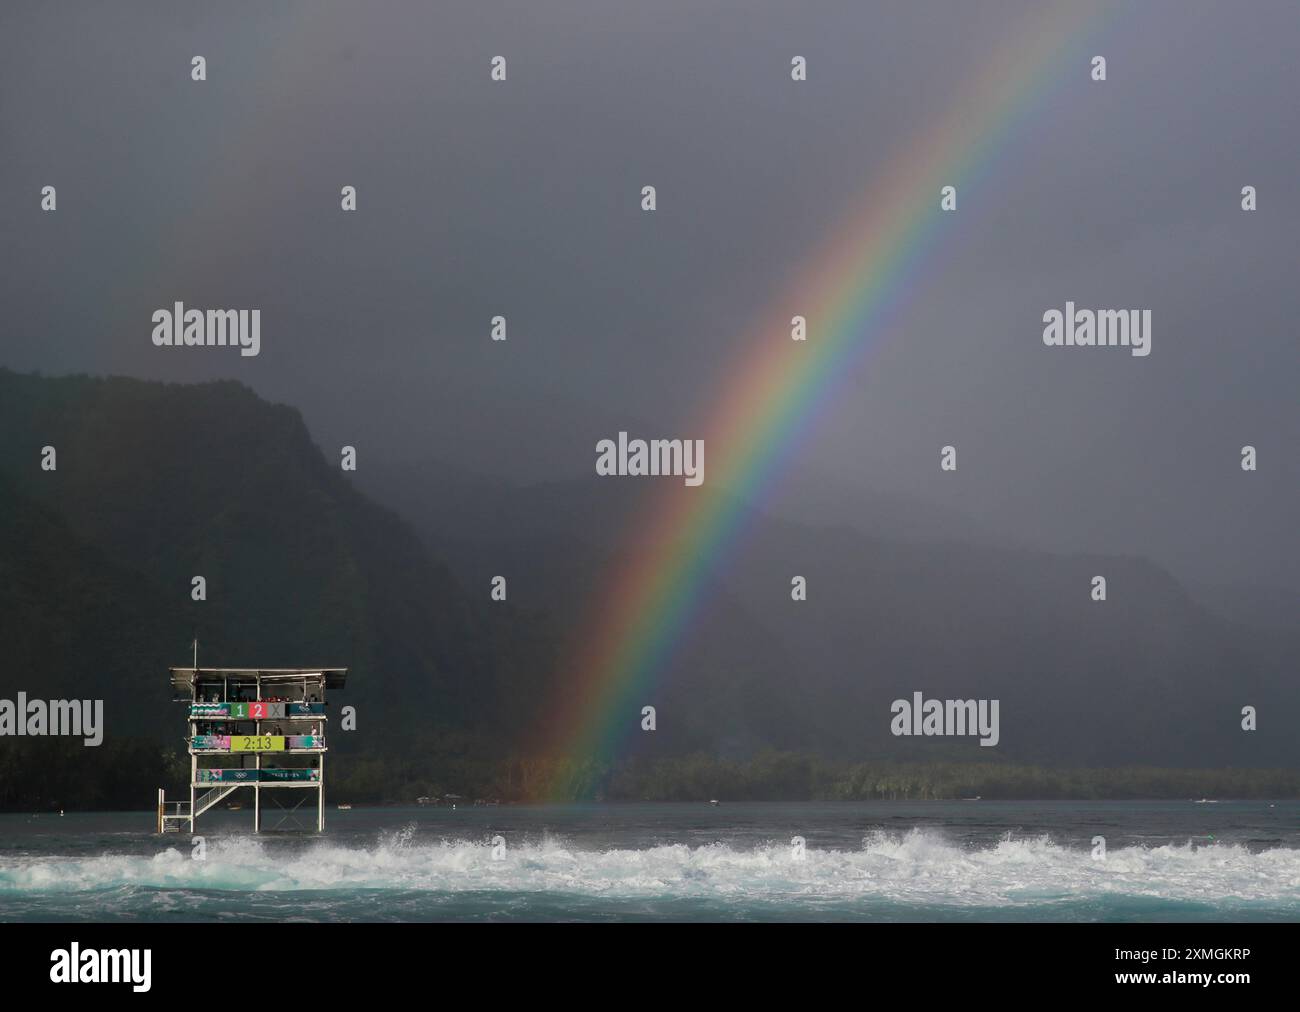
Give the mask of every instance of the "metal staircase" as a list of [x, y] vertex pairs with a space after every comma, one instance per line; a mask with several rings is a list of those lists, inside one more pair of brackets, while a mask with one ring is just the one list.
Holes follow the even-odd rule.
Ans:
[[219, 785], [196, 797], [194, 803], [193, 817], [197, 817], [207, 811], [242, 785], [237, 783]]
[[193, 831], [193, 820], [214, 806], [242, 785], [238, 783], [216, 785], [195, 798], [192, 812], [190, 801], [166, 802], [164, 792], [160, 788], [158, 797], [157, 828], [160, 833], [182, 832], [183, 827]]

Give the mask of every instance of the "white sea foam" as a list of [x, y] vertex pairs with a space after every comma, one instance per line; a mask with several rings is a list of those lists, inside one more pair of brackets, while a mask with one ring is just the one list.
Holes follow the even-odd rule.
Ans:
[[742, 849], [723, 844], [600, 850], [581, 849], [560, 838], [509, 844], [498, 861], [490, 841], [414, 841], [412, 832], [388, 835], [372, 846], [343, 846], [322, 841], [289, 850], [249, 837], [210, 838], [205, 860], [191, 860], [189, 848], [168, 847], [151, 856], [108, 854], [86, 858], [8, 857], [0, 861], [0, 905], [5, 896], [111, 890], [164, 889], [265, 892], [392, 890], [435, 893], [500, 892], [616, 899], [755, 900], [777, 902], [853, 902], [859, 900], [958, 907], [1038, 907], [1060, 901], [1124, 896], [1213, 903], [1264, 901], [1282, 908], [1300, 907], [1300, 849], [1253, 851], [1238, 845], [1174, 845], [1112, 849], [1105, 861], [1093, 860], [1088, 851], [1060, 846], [1045, 838], [1011, 839], [983, 849], [965, 849], [932, 832], [915, 830], [902, 835], [873, 834], [856, 850], [818, 849], [811, 841], [801, 862], [784, 842]]

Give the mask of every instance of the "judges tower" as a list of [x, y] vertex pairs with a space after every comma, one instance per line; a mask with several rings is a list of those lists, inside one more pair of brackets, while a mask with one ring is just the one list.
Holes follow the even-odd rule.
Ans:
[[[190, 801], [166, 803], [162, 788], [158, 794], [157, 831], [178, 832], [185, 824], [193, 833], [197, 818], [242, 788], [251, 788], [255, 830], [303, 827], [296, 814], [306, 801], [315, 801], [316, 832], [323, 831], [326, 742], [326, 692], [344, 688], [348, 669], [250, 669], [186, 667], [169, 669], [174, 699], [188, 704], [188, 751], [190, 758]], [[263, 810], [277, 821], [264, 827]]]

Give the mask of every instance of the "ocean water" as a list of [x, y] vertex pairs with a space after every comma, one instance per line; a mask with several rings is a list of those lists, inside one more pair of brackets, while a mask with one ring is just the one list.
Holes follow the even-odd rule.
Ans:
[[[279, 921], [586, 920], [1141, 921], [1300, 920], [1300, 802], [952, 802], [925, 803], [669, 804], [329, 809], [326, 834], [251, 834], [252, 811], [210, 813], [199, 822], [206, 854], [197, 861], [189, 834], [157, 836], [149, 813], [0, 814], [0, 920]], [[1095, 835], [1106, 838], [1106, 860], [1091, 857]], [[792, 838], [805, 840], [800, 860]]]

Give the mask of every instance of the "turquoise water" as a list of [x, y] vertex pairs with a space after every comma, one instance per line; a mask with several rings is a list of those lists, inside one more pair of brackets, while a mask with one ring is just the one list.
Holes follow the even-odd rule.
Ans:
[[[1300, 920], [1300, 802], [1112, 802], [979, 802], [701, 805], [674, 804], [329, 809], [325, 835], [251, 834], [251, 811], [210, 813], [201, 820], [202, 860], [188, 835], [156, 836], [151, 812], [0, 815], [0, 920], [639, 920], [1148, 921]], [[1095, 836], [1106, 837], [1106, 859], [1092, 858]]]

